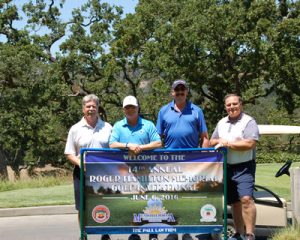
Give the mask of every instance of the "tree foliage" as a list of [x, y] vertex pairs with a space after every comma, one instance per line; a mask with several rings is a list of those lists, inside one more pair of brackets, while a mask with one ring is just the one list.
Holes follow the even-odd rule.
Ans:
[[[202, 104], [209, 118], [217, 119], [223, 114], [223, 98], [228, 93], [234, 92], [243, 96], [244, 102], [254, 104], [257, 98], [267, 96], [272, 93], [276, 93], [279, 106], [285, 107], [290, 115], [299, 105], [299, 25], [299, 2], [293, 3], [282, 1], [278, 5], [276, 1], [214, 1], [210, 0], [196, 1], [147, 1], [141, 1], [131, 22], [122, 27], [123, 34], [116, 41], [126, 41], [127, 49], [134, 49], [140, 56], [140, 62], [141, 68], [158, 74], [166, 81], [170, 82], [175, 78], [181, 77], [189, 80], [195, 102]], [[289, 92], [290, 103], [285, 101], [287, 92]], [[281, 10], [285, 6], [285, 11]]]
[[[279, 1], [271, 0], [260, 1], [246, 0], [223, 1], [219, 0], [140, 0], [134, 14], [123, 15], [122, 7], [112, 6], [99, 0], [89, 0], [79, 8], [69, 9], [69, 18], [63, 15], [64, 0], [29, 0], [19, 9], [13, 0], [0, 1], [0, 139], [0, 162], [12, 165], [17, 175], [22, 166], [34, 166], [48, 163], [64, 165], [63, 150], [68, 129], [73, 124], [78, 121], [81, 115], [81, 98], [88, 93], [94, 93], [101, 98], [100, 115], [112, 124], [123, 116], [121, 111], [122, 99], [129, 94], [137, 96], [140, 102], [142, 114], [155, 122], [160, 107], [170, 101], [170, 85], [175, 78], [184, 78], [189, 82], [191, 100], [203, 108], [211, 133], [215, 124], [224, 114], [223, 99], [226, 94], [235, 92], [242, 95], [247, 109], [257, 117], [259, 123], [278, 123], [278, 114], [286, 116], [285, 124], [293, 123], [299, 113], [300, 51], [300, 2], [284, 0]], [[16, 27], [23, 16], [24, 27]], [[54, 49], [58, 44], [60, 51], [55, 53]], [[271, 100], [271, 104], [264, 104], [265, 99]]]

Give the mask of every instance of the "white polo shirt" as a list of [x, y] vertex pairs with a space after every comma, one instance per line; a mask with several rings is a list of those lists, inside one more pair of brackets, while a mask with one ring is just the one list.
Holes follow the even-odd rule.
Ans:
[[112, 131], [112, 127], [109, 123], [105, 122], [100, 119], [98, 119], [96, 126], [94, 128], [87, 124], [86, 120], [83, 118], [79, 122], [72, 126], [69, 132], [66, 144], [64, 154], [71, 154], [76, 156], [80, 156], [80, 148], [109, 148], [109, 139]]
[[[214, 139], [222, 138], [229, 141], [233, 141], [245, 139], [252, 139], [256, 141], [259, 139], [259, 132], [258, 127], [255, 120], [250, 116], [242, 112], [240, 116], [236, 121], [231, 122], [228, 116], [221, 119], [218, 123], [211, 137]], [[237, 151], [229, 148], [227, 154], [227, 160], [228, 164], [236, 164], [249, 161], [255, 158], [255, 149], [246, 150], [242, 151]]]

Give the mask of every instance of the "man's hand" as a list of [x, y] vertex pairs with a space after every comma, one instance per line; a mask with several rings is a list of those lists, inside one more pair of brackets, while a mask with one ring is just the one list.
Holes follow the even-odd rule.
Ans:
[[129, 155], [137, 155], [141, 153], [142, 151], [142, 150], [141, 146], [137, 144], [129, 143], [127, 146], [129, 150]]

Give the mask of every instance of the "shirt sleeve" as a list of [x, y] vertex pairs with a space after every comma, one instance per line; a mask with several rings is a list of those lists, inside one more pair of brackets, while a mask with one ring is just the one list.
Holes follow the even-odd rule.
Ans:
[[200, 108], [198, 111], [198, 116], [199, 114], [198, 118], [199, 130], [200, 134], [205, 133], [207, 132], [207, 128], [206, 123], [203, 112]]
[[160, 135], [159, 135], [157, 130], [155, 126], [151, 121], [149, 124], [149, 133], [150, 143], [153, 142], [157, 142], [155, 141], [161, 142], [161, 140]]
[[252, 120], [250, 120], [246, 126], [245, 130], [244, 131], [244, 138], [247, 139], [252, 139], [258, 141], [259, 137], [259, 130], [256, 122], [253, 118]]
[[76, 148], [74, 140], [75, 139], [73, 127], [71, 127], [71, 129], [69, 131], [66, 144], [64, 152], [64, 154], [71, 154], [75, 156], [77, 155], [76, 152]]
[[156, 125], [157, 133], [160, 135], [162, 135], [164, 130], [163, 127], [163, 120], [162, 111], [163, 113], [162, 109], [161, 109], [158, 114], [157, 122]]
[[212, 134], [211, 139], [219, 139], [218, 127], [218, 123], [216, 127], [217, 128], [215, 128], [213, 133]]

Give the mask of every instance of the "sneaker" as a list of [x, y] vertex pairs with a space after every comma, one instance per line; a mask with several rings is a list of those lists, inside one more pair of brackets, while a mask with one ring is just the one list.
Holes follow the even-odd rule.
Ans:
[[248, 240], [255, 240], [255, 235], [252, 233], [248, 233], [245, 235], [245, 239]]
[[193, 239], [190, 234], [186, 233], [182, 236], [182, 240], [193, 240]]
[[245, 240], [245, 238], [241, 235], [239, 234], [241, 233], [235, 233], [233, 236], [228, 238], [228, 240]]
[[101, 236], [101, 240], [111, 240], [110, 236], [107, 234], [105, 234]]
[[149, 234], [149, 240], [157, 240], [158, 239], [158, 235], [156, 234]]
[[170, 234], [167, 236], [168, 237], [164, 239], [166, 240], [178, 240], [178, 234]]
[[137, 234], [131, 234], [128, 239], [129, 240], [141, 240], [140, 236]]

